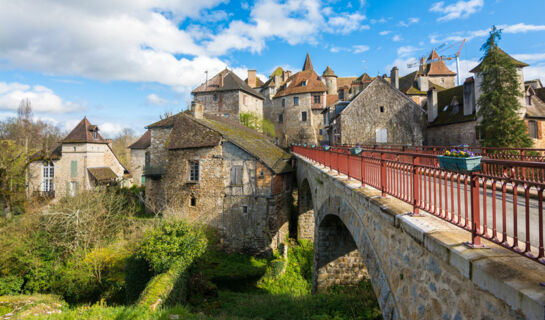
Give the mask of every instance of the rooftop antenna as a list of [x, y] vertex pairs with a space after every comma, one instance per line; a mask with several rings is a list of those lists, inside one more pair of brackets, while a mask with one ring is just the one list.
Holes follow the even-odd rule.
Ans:
[[205, 86], [207, 89], [208, 85], [208, 70], [205, 70], [206, 78]]

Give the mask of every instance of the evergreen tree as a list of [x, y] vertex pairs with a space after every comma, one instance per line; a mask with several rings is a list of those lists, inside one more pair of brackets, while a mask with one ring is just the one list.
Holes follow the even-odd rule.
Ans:
[[493, 26], [489, 37], [480, 49], [484, 52], [478, 72], [482, 78], [481, 88], [481, 95], [478, 102], [480, 106], [478, 116], [482, 119], [480, 124], [485, 136], [482, 145], [486, 147], [531, 147], [533, 143], [528, 134], [525, 123], [518, 112], [521, 107], [518, 98], [523, 96], [519, 86], [516, 61], [500, 49], [497, 44], [501, 37], [501, 31]]

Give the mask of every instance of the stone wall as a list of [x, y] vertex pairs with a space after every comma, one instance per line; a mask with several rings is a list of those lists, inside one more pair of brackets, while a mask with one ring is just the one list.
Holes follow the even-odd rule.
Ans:
[[479, 144], [476, 138], [476, 121], [469, 121], [453, 124], [434, 127], [428, 127], [426, 130], [426, 135], [425, 144], [437, 146], [446, 145], [452, 146], [453, 145], [467, 144], [471, 146], [478, 146]]
[[[545, 276], [545, 266], [535, 262], [488, 241], [483, 241], [489, 249], [470, 249], [462, 244], [470, 239], [470, 233], [430, 215], [415, 217], [406, 214], [412, 210], [411, 206], [396, 199], [380, 197], [380, 191], [369, 187], [362, 188], [353, 181], [349, 184], [346, 180], [329, 174], [326, 169], [320, 169], [305, 160], [297, 159], [297, 180], [301, 182], [306, 179], [310, 184], [316, 215], [316, 225], [321, 226], [327, 222], [328, 216], [335, 215], [349, 232], [362, 258], [380, 305], [384, 319], [543, 319], [545, 315], [545, 291], [539, 284]], [[324, 239], [323, 228], [316, 228], [315, 237], [315, 262], [320, 261], [321, 248], [329, 248], [331, 244], [320, 246], [319, 241]], [[347, 277], [333, 269], [326, 278], [325, 284], [334, 283], [338, 274], [338, 283]], [[315, 290], [319, 290], [320, 281], [315, 281]], [[333, 243], [337, 237], [328, 237]]]
[[377, 130], [385, 129], [387, 137], [385, 144], [406, 145], [422, 145], [425, 126], [424, 111], [409, 101], [406, 97], [386, 83], [382, 81], [375, 80], [345, 108], [336, 121], [336, 129], [340, 134], [342, 144], [353, 144], [372, 145], [377, 144]]
[[262, 117], [264, 116], [263, 111], [263, 100], [239, 90], [235, 90], [231, 91], [223, 91], [199, 93], [194, 94], [194, 100], [203, 104], [204, 112], [207, 113], [238, 119], [240, 113], [250, 112]]
[[314, 210], [313, 206], [312, 195], [308, 181], [304, 180], [301, 184], [298, 191], [298, 210], [297, 223], [297, 238], [307, 240], [314, 241]]
[[264, 117], [263, 108], [263, 100], [252, 95], [250, 95], [242, 91], [239, 91], [239, 113], [250, 113], [255, 114], [262, 118]]
[[132, 176], [131, 183], [134, 185], [140, 186], [144, 185], [142, 178], [143, 174], [143, 170], [145, 163], [145, 157], [146, 149], [130, 149], [130, 168], [129, 170]]

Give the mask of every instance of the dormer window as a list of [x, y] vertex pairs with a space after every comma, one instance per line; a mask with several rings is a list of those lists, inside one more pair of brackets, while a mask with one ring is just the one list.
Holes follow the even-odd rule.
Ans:
[[307, 80], [304, 80], [301, 84], [303, 87], [306, 86], [307, 86]]
[[96, 130], [94, 131], [93, 132], [93, 138], [94, 140], [98, 140], [98, 134]]

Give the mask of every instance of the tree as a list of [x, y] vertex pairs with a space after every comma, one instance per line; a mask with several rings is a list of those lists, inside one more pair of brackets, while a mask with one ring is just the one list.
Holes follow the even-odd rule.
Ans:
[[136, 138], [133, 130], [129, 128], [124, 128], [120, 134], [112, 140], [112, 149], [123, 165], [128, 168], [130, 167], [130, 151], [128, 148], [129, 145], [134, 142]]
[[481, 120], [480, 126], [485, 135], [482, 145], [486, 147], [532, 147], [532, 141], [528, 135], [526, 125], [518, 112], [521, 107], [518, 98], [524, 95], [520, 90], [516, 62], [499, 48], [497, 43], [501, 38], [501, 31], [493, 26], [489, 37], [480, 49], [484, 52], [478, 71], [482, 79], [481, 88], [481, 95], [478, 101], [480, 107], [478, 114]]
[[14, 206], [15, 205], [24, 201], [25, 178], [24, 174], [29, 163], [27, 159], [27, 154], [22, 146], [18, 146], [13, 140], [0, 140], [0, 163], [0, 202], [3, 210], [8, 218], [10, 217]]
[[260, 132], [270, 137], [274, 138], [276, 135], [274, 124], [270, 121], [261, 117], [257, 114], [250, 112], [246, 112], [240, 114], [239, 118], [241, 123], [245, 126]]

